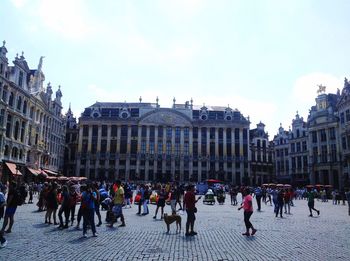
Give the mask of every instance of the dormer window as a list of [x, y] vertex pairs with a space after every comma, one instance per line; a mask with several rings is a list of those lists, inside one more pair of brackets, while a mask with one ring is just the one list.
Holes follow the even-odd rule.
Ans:
[[21, 88], [23, 84], [23, 73], [21, 70], [19, 73], [19, 77], [18, 84]]

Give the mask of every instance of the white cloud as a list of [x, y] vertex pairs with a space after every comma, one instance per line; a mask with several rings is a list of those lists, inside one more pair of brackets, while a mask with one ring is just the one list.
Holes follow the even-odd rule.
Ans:
[[75, 1], [67, 0], [53, 1], [39, 0], [35, 5], [31, 6], [39, 19], [35, 21], [36, 25], [32, 25], [31, 27], [41, 26], [61, 35], [66, 38], [73, 39], [81, 39], [88, 35], [93, 29], [87, 17], [87, 11], [85, 7], [84, 1], [80, 0], [73, 0]]
[[307, 104], [311, 107], [315, 103], [315, 99], [317, 96], [318, 85], [326, 86], [326, 93], [336, 93], [337, 89], [341, 89], [343, 85], [343, 78], [332, 75], [316, 72], [306, 75], [302, 76], [296, 80], [293, 89], [293, 97], [296, 102], [303, 104]]
[[21, 8], [25, 6], [27, 4], [28, 0], [11, 0], [12, 4], [17, 8]]

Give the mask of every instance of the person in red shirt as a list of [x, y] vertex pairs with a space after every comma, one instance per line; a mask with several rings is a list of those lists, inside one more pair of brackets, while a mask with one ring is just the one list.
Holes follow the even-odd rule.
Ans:
[[249, 219], [253, 213], [252, 195], [251, 197], [250, 192], [249, 188], [248, 188], [243, 191], [243, 195], [244, 197], [243, 202], [239, 208], [237, 209], [239, 210], [243, 208], [244, 210], [244, 220], [246, 228], [246, 232], [241, 235], [250, 236], [250, 229], [251, 227], [252, 231], [251, 235], [254, 235], [256, 233], [257, 229], [254, 228]]
[[[199, 197], [196, 201], [195, 196], [195, 189], [193, 185], [189, 185], [187, 188], [187, 191], [184, 197], [184, 209], [186, 209], [187, 214], [186, 231], [185, 236], [192, 236], [197, 235], [197, 232], [194, 231], [194, 227], [195, 219], [196, 219], [195, 214], [197, 211], [195, 204], [201, 197]], [[191, 227], [191, 233], [189, 230]]]

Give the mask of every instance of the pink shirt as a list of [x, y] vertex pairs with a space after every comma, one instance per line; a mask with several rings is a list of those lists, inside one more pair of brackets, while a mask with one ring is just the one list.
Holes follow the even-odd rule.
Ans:
[[243, 206], [244, 211], [247, 212], [253, 212], [252, 201], [252, 196], [250, 195], [248, 195], [244, 197]]

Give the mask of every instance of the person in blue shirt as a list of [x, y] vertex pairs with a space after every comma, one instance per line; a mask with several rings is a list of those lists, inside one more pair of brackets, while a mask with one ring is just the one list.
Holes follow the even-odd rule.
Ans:
[[88, 224], [90, 224], [93, 234], [94, 238], [95, 237], [97, 236], [95, 224], [94, 220], [95, 206], [94, 202], [97, 198], [96, 194], [89, 185], [85, 186], [82, 186], [81, 189], [83, 190], [82, 195], [82, 205], [83, 225], [83, 237], [87, 238], [87, 228]]
[[254, 190], [254, 194], [257, 202], [258, 209], [256, 210], [261, 211], [261, 205], [262, 193], [262, 189], [259, 187], [258, 187]]

